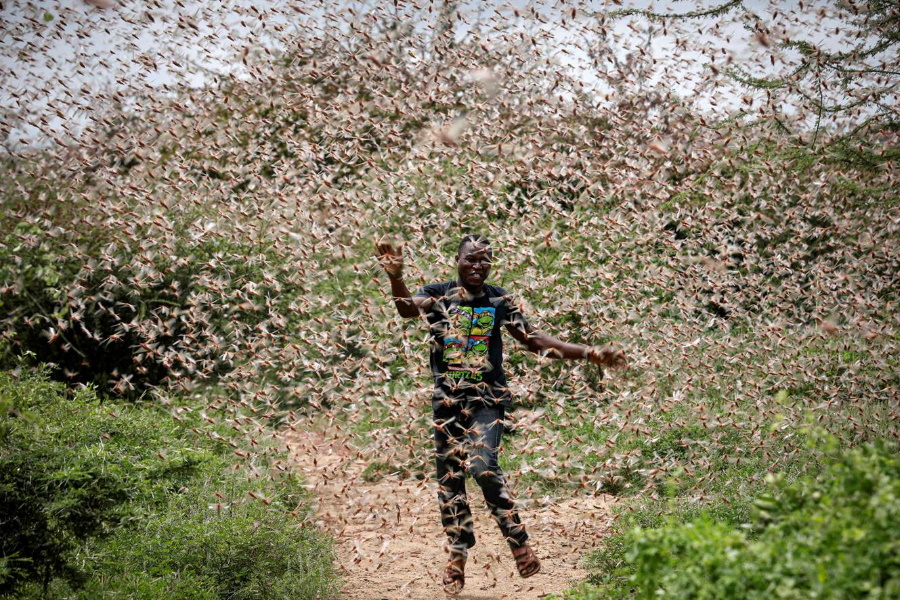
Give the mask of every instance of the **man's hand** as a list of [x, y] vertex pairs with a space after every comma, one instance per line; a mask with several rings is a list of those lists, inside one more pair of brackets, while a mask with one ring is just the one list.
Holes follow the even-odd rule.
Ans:
[[379, 262], [389, 277], [398, 278], [402, 276], [404, 264], [403, 253], [402, 254], [403, 245], [399, 244], [396, 248], [389, 242], [382, 239], [376, 242], [377, 256]]
[[601, 347], [592, 347], [588, 348], [586, 358], [593, 364], [613, 368], [624, 367], [627, 361], [624, 351], [621, 347], [614, 345], [608, 345]]
[[404, 318], [419, 317], [424, 306], [430, 303], [430, 299], [424, 296], [413, 297], [402, 277], [404, 264], [402, 243], [395, 246], [384, 238], [375, 242], [377, 260], [389, 277], [392, 296], [399, 315]]

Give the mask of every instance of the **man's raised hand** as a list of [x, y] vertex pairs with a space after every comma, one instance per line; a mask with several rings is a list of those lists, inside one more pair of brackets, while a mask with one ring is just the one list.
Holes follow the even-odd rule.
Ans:
[[395, 248], [392, 243], [383, 238], [376, 242], [377, 256], [379, 262], [389, 277], [398, 278], [402, 275], [404, 265], [403, 252], [403, 243], [400, 244]]

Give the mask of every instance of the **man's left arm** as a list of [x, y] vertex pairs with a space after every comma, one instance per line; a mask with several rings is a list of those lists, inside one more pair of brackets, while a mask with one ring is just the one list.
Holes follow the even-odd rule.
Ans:
[[523, 327], [516, 323], [507, 323], [507, 329], [512, 336], [528, 350], [535, 353], [553, 358], [573, 360], [584, 359], [594, 364], [609, 367], [619, 367], [625, 364], [626, 358], [623, 350], [617, 346], [608, 345], [600, 347], [569, 343], [532, 328], [529, 324]]

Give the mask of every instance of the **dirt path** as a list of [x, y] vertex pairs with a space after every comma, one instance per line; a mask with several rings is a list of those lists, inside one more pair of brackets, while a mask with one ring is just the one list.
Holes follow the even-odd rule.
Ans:
[[[361, 475], [367, 464], [364, 449], [354, 447], [326, 432], [297, 430], [287, 436], [293, 459], [314, 489], [318, 524], [333, 535], [336, 541], [337, 562], [345, 580], [339, 600], [432, 600], [445, 598], [440, 586], [440, 572], [448, 558], [443, 550], [444, 538], [437, 513], [436, 484], [429, 480], [404, 479], [388, 476], [376, 482], [365, 482]], [[491, 517], [483, 506], [477, 486], [472, 482], [478, 544], [471, 550], [466, 571], [466, 588], [458, 598], [462, 600], [536, 599], [565, 590], [586, 576], [580, 565], [583, 555], [597, 545], [599, 533], [608, 529], [610, 519], [607, 501], [603, 498], [587, 496], [553, 500], [547, 498], [526, 503], [522, 515], [531, 536], [533, 546], [542, 563], [542, 572], [528, 579], [518, 578], [511, 555]]]

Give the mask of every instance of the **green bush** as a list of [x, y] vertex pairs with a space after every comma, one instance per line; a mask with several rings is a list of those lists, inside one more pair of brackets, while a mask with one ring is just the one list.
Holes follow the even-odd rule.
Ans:
[[249, 478], [245, 467], [233, 468], [234, 450], [217, 431], [205, 435], [195, 411], [182, 411], [179, 422], [154, 407], [100, 401], [89, 388], [69, 395], [61, 384], [50, 382], [43, 373], [25, 374], [17, 380], [7, 373], [0, 373], [0, 408], [3, 412], [0, 448], [0, 593], [20, 598], [48, 597], [211, 598], [325, 598], [334, 582], [327, 543], [311, 528], [302, 526], [308, 516], [305, 491], [290, 471], [279, 475], [258, 463]]
[[601, 598], [786, 599], [816, 598], [839, 599], [900, 597], [900, 455], [881, 444], [857, 448], [836, 459], [820, 476], [790, 483], [779, 477], [771, 477], [772, 494], [757, 498], [752, 524], [738, 527], [706, 516], [682, 523], [671, 522], [656, 529], [633, 529], [609, 542], [606, 549], [595, 557], [596, 565], [608, 570], [593, 577], [598, 586], [572, 593], [572, 600]]
[[289, 304], [300, 289], [293, 279], [296, 269], [267, 246], [245, 239], [236, 241], [226, 233], [207, 233], [203, 239], [191, 238], [190, 228], [197, 215], [182, 214], [169, 230], [155, 231], [151, 214], [128, 226], [135, 231], [117, 231], [109, 225], [88, 227], [79, 222], [56, 225], [31, 214], [7, 230], [0, 229], [0, 368], [11, 368], [24, 356], [34, 356], [34, 363], [52, 365], [52, 377], [67, 382], [93, 385], [100, 391], [135, 399], [152, 387], [184, 377], [202, 378], [217, 377], [234, 367], [232, 347], [251, 343], [272, 326], [265, 323], [273, 318], [283, 327], [290, 318]]
[[92, 577], [78, 596], [85, 599], [104, 598], [154, 599], [158, 598], [187, 597], [242, 600], [310, 599], [327, 597], [334, 586], [327, 544], [311, 530], [258, 502], [246, 503], [220, 508], [205, 501], [200, 491], [181, 495], [165, 512], [152, 515], [140, 522], [137, 537], [133, 528], [120, 530], [89, 552]]

